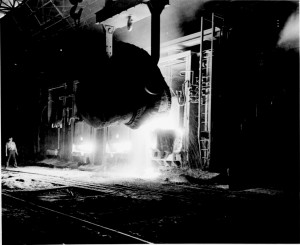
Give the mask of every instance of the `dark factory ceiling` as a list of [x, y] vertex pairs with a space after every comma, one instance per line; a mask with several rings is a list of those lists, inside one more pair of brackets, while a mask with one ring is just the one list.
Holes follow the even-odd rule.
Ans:
[[[0, 15], [0, 22], [7, 22], [14, 23], [15, 27], [19, 31], [36, 40], [47, 40], [62, 33], [78, 28], [95, 26], [96, 22], [96, 13], [101, 12], [100, 19], [103, 21], [126, 10], [139, 4], [147, 2], [147, 0], [1, 0]], [[169, 2], [171, 7], [164, 9], [161, 15], [161, 34], [161, 43], [169, 41], [185, 35], [196, 33], [200, 29], [198, 16], [201, 11], [205, 11], [205, 8], [226, 16], [229, 19], [240, 11], [242, 16], [247, 11], [250, 13], [260, 8], [262, 9], [260, 12], [268, 13], [264, 19], [271, 18], [275, 12], [285, 14], [283, 9], [275, 6], [277, 1], [238, 1], [190, 0], [186, 1], [180, 0], [170, 0]], [[133, 31], [129, 33], [127, 28], [121, 28], [115, 32], [115, 36], [120, 39], [141, 46], [145, 48], [150, 46], [150, 16], [145, 19], [142, 19], [135, 24]], [[79, 21], [75, 19], [76, 15], [80, 15]], [[298, 1], [291, 0], [287, 2], [293, 2], [297, 4]], [[11, 20], [3, 20], [7, 18]], [[98, 27], [102, 32], [101, 27]], [[249, 14], [249, 18], [252, 18]]]
[[106, 15], [102, 18], [108, 18], [124, 10], [142, 2], [142, 0], [95, 0], [17, 0], [1, 0], [0, 12], [2, 17], [6, 14], [11, 16], [20, 30], [31, 34], [31, 36], [39, 38], [49, 38], [49, 36], [56, 35], [63, 31], [75, 28], [77, 23], [75, 16], [80, 13], [80, 26], [87, 26], [95, 23], [96, 19], [95, 13], [107, 7]]
[[[96, 13], [101, 12], [102, 21], [144, 2], [144, 0], [22, 0], [1, 0], [0, 12], [5, 15], [0, 19], [1, 31], [1, 44], [2, 66], [7, 67], [6, 71], [25, 70], [33, 70], [41, 75], [50, 64], [55, 71], [64, 70], [66, 66], [62, 61], [66, 49], [74, 53], [78, 48], [69, 34], [79, 29], [91, 29], [103, 34], [104, 28], [100, 25], [96, 25]], [[298, 1], [280, 1], [230, 1], [186, 0], [169, 0], [170, 6], [165, 8], [160, 17], [160, 39], [162, 49], [169, 42], [200, 31], [200, 25], [199, 16], [212, 11], [224, 17], [228, 26], [237, 26], [240, 31], [238, 35], [247, 37], [253, 46], [257, 42], [264, 42], [269, 46], [269, 37], [280, 31], [288, 18], [298, 7]], [[149, 51], [151, 44], [151, 15], [134, 23], [132, 31], [128, 31], [126, 26], [117, 29], [114, 33], [114, 39], [130, 43]], [[82, 8], [79, 25], [71, 15], [72, 8], [76, 15]], [[86, 40], [83, 45], [80, 39], [77, 43], [81, 44], [80, 49], [90, 45]]]
[[[144, 0], [18, 0], [1, 0], [1, 5], [0, 12], [2, 17], [1, 22], [12, 22], [19, 32], [24, 33], [35, 40], [48, 40], [51, 38], [74, 29], [94, 26], [96, 22], [96, 13], [100, 12], [100, 20], [103, 21], [126, 10], [139, 4], [148, 2]], [[164, 10], [161, 19], [162, 32], [166, 29], [167, 37], [162, 42], [176, 38], [181, 34], [177, 32], [171, 33], [173, 28], [177, 30], [180, 25], [188, 20], [192, 20], [195, 12], [206, 1], [192, 0], [187, 1], [177, 0], [171, 0], [169, 4], [173, 6]], [[147, 20], [141, 19], [137, 25], [134, 31], [143, 31], [142, 36], [149, 36], [150, 30], [150, 25], [149, 21], [150, 11], [149, 12]], [[122, 28], [115, 33], [117, 37], [123, 36], [126, 40], [130, 39], [126, 28]], [[75, 19], [75, 15], [80, 13], [80, 17], [79, 22]], [[142, 24], [143, 28], [139, 28]], [[101, 27], [97, 28], [101, 31]], [[9, 28], [12, 28], [11, 23]]]

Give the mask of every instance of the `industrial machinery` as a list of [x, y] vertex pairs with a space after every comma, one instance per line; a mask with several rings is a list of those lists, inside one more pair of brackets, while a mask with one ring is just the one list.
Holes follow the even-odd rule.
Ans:
[[[200, 32], [161, 44], [161, 49], [160, 53], [164, 56], [160, 58], [158, 65], [165, 80], [171, 92], [172, 101], [170, 109], [166, 114], [159, 117], [148, 118], [146, 127], [152, 138], [151, 148], [152, 160], [176, 165], [182, 167], [187, 167], [205, 169], [209, 168], [210, 160], [212, 135], [211, 118], [211, 104], [212, 78], [214, 46], [219, 44], [223, 36], [224, 20], [218, 16], [211, 14], [211, 19], [201, 18], [201, 26], [202, 28]], [[132, 136], [132, 132], [122, 126], [117, 125], [106, 129], [107, 140], [108, 144], [119, 145], [119, 151], [111, 151], [110, 147], [106, 148], [106, 153], [116, 158], [116, 155], [124, 157], [124, 149], [128, 150], [134, 146], [130, 144]], [[120, 138], [119, 130], [126, 131], [125, 136]], [[184, 47], [184, 50], [178, 52], [178, 47]], [[195, 47], [199, 47], [200, 52], [194, 51]], [[169, 55], [174, 51], [175, 49], [178, 53]]]
[[[57, 128], [57, 146], [60, 156], [69, 157], [82, 157], [84, 162], [100, 163], [110, 161], [125, 161], [135, 147], [133, 143], [134, 131], [138, 128], [147, 128], [149, 141], [148, 147], [151, 148], [151, 155], [153, 160], [176, 164], [176, 166], [204, 169], [209, 168], [213, 146], [212, 104], [213, 78], [213, 61], [216, 54], [215, 47], [219, 45], [224, 35], [224, 20], [212, 12], [208, 18], [201, 17], [200, 32], [186, 36], [161, 44], [160, 51], [161, 57], [158, 64], [159, 70], [148, 62], [146, 52], [134, 46], [121, 43], [114, 48], [114, 55], [107, 57], [116, 69], [121, 68], [122, 77], [119, 73], [112, 74], [113, 70], [106, 66], [107, 70], [103, 70], [107, 75], [102, 76], [102, 81], [96, 84], [93, 82], [77, 81], [69, 88], [62, 86], [65, 95], [59, 97], [62, 110], [62, 116]], [[131, 51], [133, 59], [141, 58], [145, 61], [142, 66], [132, 71], [131, 80], [126, 73], [126, 69], [130, 72], [130, 65], [124, 63], [129, 53], [121, 50], [124, 45]], [[163, 82], [154, 78], [141, 83], [139, 77], [143, 76], [148, 69], [150, 76], [163, 77]], [[49, 108], [51, 108], [51, 93], [53, 87], [49, 91]], [[100, 91], [112, 92], [109, 94], [104, 94]], [[121, 80], [125, 75], [126, 84]], [[111, 82], [106, 81], [110, 76]], [[108, 98], [114, 101], [109, 103]], [[140, 121], [137, 125], [136, 118]], [[123, 107], [128, 109], [124, 112]], [[149, 113], [145, 113], [149, 108]], [[66, 91], [70, 91], [69, 95]]]
[[[172, 94], [172, 98], [178, 101], [179, 109], [174, 111], [182, 132], [182, 147], [180, 151], [175, 153], [174, 159], [180, 159], [182, 166], [187, 166], [192, 168], [209, 169], [211, 152], [213, 142], [212, 137], [213, 133], [212, 122], [212, 111], [213, 65], [214, 54], [216, 56], [215, 46], [219, 45], [224, 37], [224, 19], [212, 13], [207, 18], [201, 17], [201, 31], [197, 33], [163, 44], [161, 52], [169, 53], [177, 49], [178, 54], [168, 55], [160, 59], [159, 65], [170, 89]], [[179, 47], [189, 51], [178, 52]], [[199, 49], [194, 48], [199, 46]]]

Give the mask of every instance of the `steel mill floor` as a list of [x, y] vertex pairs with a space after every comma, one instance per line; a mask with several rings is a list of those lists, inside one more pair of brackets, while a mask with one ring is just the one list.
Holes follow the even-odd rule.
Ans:
[[250, 188], [237, 191], [230, 190], [226, 181], [211, 181], [219, 175], [206, 172], [193, 173], [169, 166], [159, 169], [159, 173], [148, 178], [118, 174], [112, 170], [104, 172], [101, 168], [94, 166], [86, 166], [79, 168], [73, 168], [68, 165], [64, 168], [50, 167], [44, 166], [23, 166], [16, 168], [1, 169], [2, 183], [2, 244], [70, 244], [113, 243], [117, 244], [136, 243], [299, 243], [299, 194], [296, 198], [279, 189], [269, 188]]

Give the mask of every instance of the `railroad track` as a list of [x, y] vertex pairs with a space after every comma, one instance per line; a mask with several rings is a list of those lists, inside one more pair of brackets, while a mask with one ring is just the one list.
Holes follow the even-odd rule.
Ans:
[[[1, 172], [14, 173], [21, 173], [27, 175], [34, 176], [34, 178], [45, 182], [56, 184], [67, 187], [74, 187], [91, 190], [113, 195], [119, 194], [126, 195], [130, 196], [133, 192], [139, 196], [147, 195], [146, 196], [152, 195], [157, 196], [159, 195], [163, 197], [180, 199], [184, 201], [195, 202], [197, 199], [197, 193], [203, 191], [207, 191], [227, 194], [228, 190], [208, 188], [206, 187], [199, 187], [183, 185], [173, 184], [169, 184], [166, 186], [173, 188], [173, 193], [170, 193], [170, 189], [162, 190], [161, 191], [161, 187], [155, 187], [151, 186], [151, 190], [145, 187], [135, 187], [118, 184], [114, 184], [92, 183], [93, 182], [79, 180], [68, 177], [57, 176], [49, 174], [36, 173], [19, 170], [9, 170], [7, 169]], [[183, 189], [187, 190], [191, 190], [190, 194], [192, 194], [192, 196], [185, 194], [179, 194]], [[176, 193], [174, 193], [174, 189], [178, 189]]]
[[[114, 196], [122, 194], [123, 196], [127, 194], [130, 198], [134, 194], [138, 197], [144, 195], [148, 196], [155, 195], [159, 195], [165, 198], [178, 201], [184, 201], [184, 203], [195, 203], [195, 198], [193, 197], [176, 193], [174, 194], [167, 193], [167, 191], [155, 190], [150, 190], [146, 188], [138, 187], [132, 187], [121, 185], [120, 184], [116, 185], [97, 183], [91, 183], [88, 181], [76, 180], [69, 177], [55, 176], [55, 175], [40, 173], [29, 172], [16, 169], [6, 169], [1, 172], [4, 173], [21, 174], [32, 179], [38, 180], [54, 184], [61, 186], [57, 188], [74, 188], [72, 187], [83, 189], [95, 191], [99, 192], [102, 195], [110, 195]], [[71, 214], [67, 214], [44, 205], [39, 203], [36, 203], [31, 200], [26, 200], [21, 197], [14, 194], [15, 191], [6, 191], [3, 194], [5, 197], [24, 203], [33, 207], [39, 209], [59, 215], [93, 227], [96, 229], [103, 229], [107, 231], [115, 233], [119, 235], [125, 236], [137, 242], [141, 243], [151, 243], [151, 242], [124, 232], [99, 224], [77, 217], [76, 213]], [[100, 216], [107, 213], [99, 213]]]
[[[234, 196], [232, 191], [226, 190], [213, 190], [213, 189], [191, 186], [184, 186], [176, 184], [172, 185], [169, 182], [166, 189], [162, 185], [158, 186], [142, 187], [128, 186], [121, 184], [107, 184], [91, 182], [93, 180], [78, 180], [70, 177], [41, 173], [36, 173], [20, 169], [8, 169], [2, 171], [2, 173], [21, 174], [29, 178], [55, 184], [68, 188], [81, 188], [79, 189], [70, 189], [76, 195], [69, 198], [67, 192], [66, 199], [57, 199], [58, 202], [53, 202], [39, 197], [35, 198], [35, 192], [28, 194], [26, 193], [19, 195], [13, 191], [5, 191], [2, 196], [29, 205], [36, 209], [40, 209], [69, 219], [85, 226], [89, 226], [96, 230], [102, 229], [117, 235], [114, 236], [123, 236], [131, 239], [132, 243], [150, 243], [148, 239], [155, 242], [164, 241], [164, 228], [172, 224], [172, 220], [181, 220], [181, 216], [189, 219], [195, 215], [200, 218], [210, 220], [206, 217], [212, 210], [221, 210], [216, 215], [222, 220], [224, 216], [222, 213], [222, 207], [219, 209], [219, 203], [232, 203], [232, 199], [226, 199], [228, 194]], [[96, 198], [86, 199], [90, 192], [81, 191], [80, 189], [96, 191], [95, 195], [91, 192]], [[144, 195], [148, 196], [147, 200], [132, 200]], [[159, 199], [153, 202], [151, 195], [160, 195]], [[245, 205], [245, 201], [240, 201], [244, 194], [238, 200], [239, 205]], [[61, 193], [60, 191], [49, 194], [54, 196]], [[149, 213], [151, 210], [158, 213], [153, 215]], [[162, 227], [158, 226], [154, 226], [151, 224], [162, 224]], [[144, 225], [152, 228], [148, 229], [143, 229]], [[121, 196], [127, 196], [131, 198], [118, 198]], [[85, 206], [91, 204], [87, 210]], [[82, 194], [85, 200], [80, 199]], [[170, 186], [174, 187], [173, 193]], [[170, 233], [170, 238], [174, 235]], [[163, 190], [157, 189], [163, 187]], [[48, 196], [47, 188], [45, 190]], [[189, 222], [186, 223], [188, 228]]]
[[120, 236], [126, 237], [127, 240], [132, 241], [132, 243], [140, 243], [153, 244], [153, 243], [143, 239], [121, 231], [116, 230], [106, 226], [89, 221], [78, 217], [61, 212], [45, 206], [17, 197], [11, 195], [6, 193], [2, 193], [3, 196], [22, 203], [32, 207], [36, 209], [40, 209], [44, 211], [52, 213], [56, 215], [61, 216], [63, 217], [79, 223], [82, 225], [86, 225], [93, 228], [94, 229], [101, 230], [99, 231], [104, 230], [110, 233], [110, 234], [114, 234]]
[[[13, 193], [14, 191], [2, 192], [3, 197], [5, 197], [15, 201], [20, 202], [27, 205], [32, 207], [36, 210], [38, 209], [55, 214], [79, 223], [83, 226], [88, 226], [100, 231], [103, 230], [111, 234], [119, 236], [124, 237], [131, 243], [141, 243], [152, 244], [152, 242], [146, 240], [118, 230], [78, 217], [48, 207], [22, 198], [20, 197], [16, 197]], [[68, 188], [73, 187], [101, 192], [103, 195], [103, 191], [105, 191], [105, 194], [114, 194], [115, 190], [111, 191], [103, 186], [98, 186], [85, 183], [84, 182], [80, 183], [77, 181], [66, 178], [49, 175], [44, 174], [32, 173], [16, 170], [5, 170], [1, 173], [20, 173], [23, 175], [32, 176], [33, 179], [47, 182], [49, 183], [61, 185], [62, 186], [58, 188]], [[52, 189], [57, 189], [56, 187]]]
[[[101, 195], [109, 195], [116, 196], [121, 194], [122, 196], [127, 195], [132, 198], [133, 194], [137, 197], [144, 195], [148, 196], [159, 195], [169, 199], [184, 200], [184, 203], [193, 202], [193, 199], [180, 194], [169, 194], [165, 191], [153, 190], [149, 190], [145, 188], [122, 186], [124, 185], [116, 185], [95, 183], [91, 183], [87, 181], [77, 180], [67, 177], [57, 176], [49, 174], [28, 172], [16, 169], [6, 169], [1, 172], [3, 173], [20, 174], [24, 177], [58, 185], [61, 185], [57, 188], [74, 188], [72, 187], [88, 190], [97, 191]], [[140, 237], [137, 237], [135, 233], [132, 233], [125, 228], [125, 232], [109, 227], [110, 225], [104, 222], [105, 225], [97, 223], [99, 221], [91, 222], [92, 218], [87, 218], [76, 212], [66, 213], [60, 210], [60, 208], [43, 203], [27, 197], [22, 197], [22, 195], [18, 195], [15, 190], [11, 191], [4, 191], [2, 196], [18, 202], [24, 203], [28, 206], [30, 206], [35, 209], [40, 209], [45, 212], [49, 212], [62, 217], [73, 220], [73, 222], [77, 222], [99, 230], [104, 230], [111, 233], [115, 233], [118, 236], [123, 236], [132, 241], [131, 243], [153, 243]], [[100, 217], [107, 214], [112, 211], [108, 210], [97, 214]], [[124, 211], [126, 212], [127, 207], [124, 207]], [[75, 198], [73, 202], [77, 202]]]

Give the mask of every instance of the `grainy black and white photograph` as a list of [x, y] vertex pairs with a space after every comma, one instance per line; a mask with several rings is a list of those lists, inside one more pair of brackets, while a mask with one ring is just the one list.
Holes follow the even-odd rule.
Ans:
[[60, 244], [273, 244], [300, 244], [299, 139], [299, 1], [293, 0], [276, 1], [206, 0], [0, 0], [1, 82], [1, 241], [3, 245]]

